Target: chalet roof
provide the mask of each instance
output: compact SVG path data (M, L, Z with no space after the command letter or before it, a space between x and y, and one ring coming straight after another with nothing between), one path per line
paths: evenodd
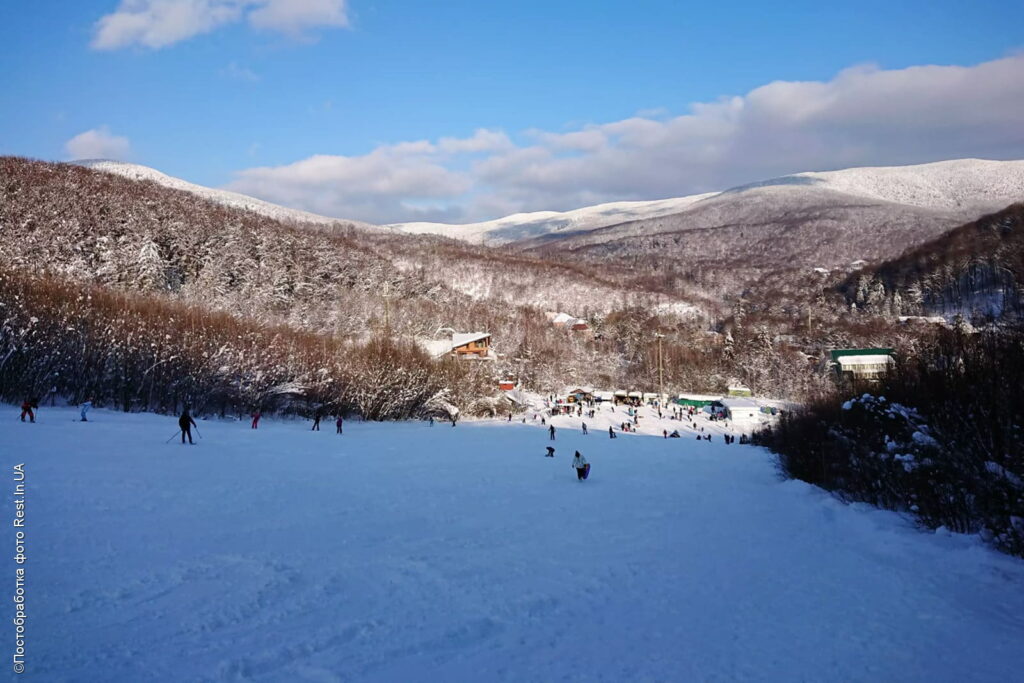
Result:
M492 335L490 333L480 332L474 332L470 333L456 333L452 336L450 348L457 348L473 342L488 338Z
M417 339L417 341L424 350L433 357L439 357L449 353L454 349L476 341L490 337L491 333L479 332L474 332L470 333L454 333L450 339Z

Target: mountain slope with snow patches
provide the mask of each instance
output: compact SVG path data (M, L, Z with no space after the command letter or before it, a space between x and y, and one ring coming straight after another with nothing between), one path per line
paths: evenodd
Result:
M578 237L613 226L629 224L635 228L630 234L642 234L653 226L646 222L673 216L678 224L690 216L713 214L718 224L732 224L737 213L746 221L756 213L759 205L787 211L821 205L878 206L898 205L904 210L920 209L946 215L956 223L1024 199L1024 161L997 161L974 159L960 159L910 166L852 168L838 171L797 173L737 187L728 190L663 200L610 203L563 212L537 212L513 215L491 221L462 225L431 223L394 224L390 226L404 232L437 234L480 244L498 245L512 243L537 244ZM702 227L713 222L697 219Z
M462 225L422 222L393 224L389 226L403 232L414 234L434 234L464 240L475 244L498 245L549 235L556 236L561 233L595 229L617 223L678 213L694 203L719 193L708 193L676 198L646 201L628 201L607 203L564 212L542 211L515 214L494 220Z

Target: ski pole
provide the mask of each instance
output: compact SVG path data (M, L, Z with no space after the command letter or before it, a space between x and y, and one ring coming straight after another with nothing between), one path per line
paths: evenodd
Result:
M176 437L182 432L179 431L175 433L164 443L168 443Z
M198 427L197 425L193 425L195 428L197 435L200 439L202 438L201 434L198 429Z

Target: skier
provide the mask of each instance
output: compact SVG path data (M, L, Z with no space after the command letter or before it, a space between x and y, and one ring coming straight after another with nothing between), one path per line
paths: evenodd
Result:
M430 416L429 419L429 426L432 427L434 426L434 420L433 416Z
M578 480L582 481L584 479L586 467L588 463L579 451L575 451L575 456L570 466L576 468Z
M546 452L547 450L545 457L554 457L555 449L556 448L548 446L547 448L546 446Z
M191 427L196 426L196 424L191 416L189 412L188 406L185 406L183 412L178 421L182 436L182 443L184 446L186 435L190 445L194 445L191 433Z
M31 399L26 398L21 407L20 421L24 422L27 414L30 419L30 423L35 423L35 416L33 410L33 404Z
M608 429L610 439L613 439L618 438L617 437L611 425Z
M340 435L343 434L343 419L341 415L338 415L336 422L336 433Z
M88 411L92 408L92 399L90 398L80 405L80 421L87 422L87 415Z
M555 440L555 427L556 426L552 425L549 428L549 432L550 440Z
M507 421L510 422L512 421L512 417L513 417L512 413L509 413Z
M258 429L258 424L261 416L261 412L256 408L251 415L252 421L251 425L251 429Z
M663 438L667 439L668 438L668 434L667 430L663 429Z
M588 433L587 425L584 421L582 424L582 431L583 435L587 435Z
M310 431L319 431L320 429L321 414L319 408L314 414L314 420L313 425Z

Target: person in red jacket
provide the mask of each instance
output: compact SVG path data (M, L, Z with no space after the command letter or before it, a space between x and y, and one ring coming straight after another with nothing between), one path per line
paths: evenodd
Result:
M252 418L251 429L258 429L258 424L261 416L261 412L257 408L251 415Z
M30 419L30 422L35 423L35 418L33 408L35 407L30 399L26 399L21 406L21 412L20 419L23 423L27 414Z

